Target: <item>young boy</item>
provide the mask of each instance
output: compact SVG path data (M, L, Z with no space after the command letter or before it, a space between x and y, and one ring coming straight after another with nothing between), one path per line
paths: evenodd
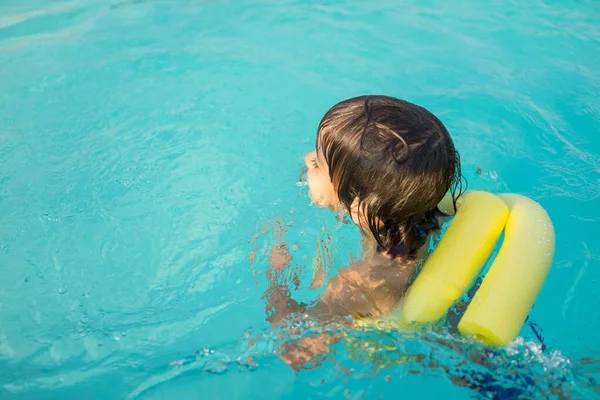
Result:
M460 192L461 177L459 156L447 129L432 113L417 105L388 96L362 96L340 102L326 113L319 125L315 150L306 155L305 160L311 199L319 206L338 211L345 209L355 225L360 228L368 251L364 260L341 269L328 283L322 297L311 307L296 302L290 298L288 289L272 284L267 293L270 321L275 325L289 313L302 312L317 320L327 321L387 315L397 306L414 276L418 262L427 249L430 236L439 231L441 219L445 216L438 208L438 204L449 190L455 201ZM332 339L326 335L301 339L283 351L283 358L296 369L315 360L315 356L327 351L326 342ZM274 247L270 262L275 272L285 267L291 259L284 244L280 243Z

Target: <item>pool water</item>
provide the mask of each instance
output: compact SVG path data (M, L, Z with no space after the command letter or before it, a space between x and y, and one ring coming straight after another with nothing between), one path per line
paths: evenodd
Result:
M462 1L235 1L170 0L79 1L5 0L0 5L0 399L154 398L261 399L444 397L559 397L561 392L577 398L599 396L600 268L600 73L600 4L594 0ZM366 93L394 95L423 105L441 118L454 137L470 188L521 193L539 201L551 214L557 235L556 254L550 274L530 316L545 346L527 324L518 340L482 366L472 358L486 349L445 333L355 332L356 340L338 344L322 367L296 374L274 355L281 332L265 322L266 259L278 225L294 256L290 272L299 275L298 300L313 300L319 293L308 288L313 257L321 253L330 275L357 253L358 233L326 211L311 207L298 177L303 155L313 147L318 122L328 107L345 98ZM443 341L460 345L460 352L444 345Z

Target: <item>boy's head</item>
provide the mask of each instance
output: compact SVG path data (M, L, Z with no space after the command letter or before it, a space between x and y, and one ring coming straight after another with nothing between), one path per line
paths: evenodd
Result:
M317 137L316 150L308 154L305 159L308 169L308 181L312 200L319 205L338 210L344 208L349 211L353 221L365 231L371 233L382 250L386 250L394 257L411 259L424 243L431 230L439 228L436 218L442 214L436 206L450 189L454 196L461 177L459 156L445 127L433 114L421 107L395 98L383 96L363 96L346 100L332 107L324 116L319 126Z

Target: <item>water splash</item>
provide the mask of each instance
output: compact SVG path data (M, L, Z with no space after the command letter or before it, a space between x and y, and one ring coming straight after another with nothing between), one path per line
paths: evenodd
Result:
M308 366L311 370L299 371L300 376L305 375L321 386L338 386L341 382L370 380L381 375L388 382L410 375L424 375L445 378L457 386L467 389L481 396L495 398L507 394L515 398L532 398L588 395L599 389L595 379L584 372L577 370L580 363L571 361L558 350L543 352L543 345L535 341L519 338L503 349L492 348L455 336L443 330L420 332L406 332L379 330L353 330L343 329L338 325L321 326L307 319L293 319L281 329L259 331L247 330L236 344L214 348L205 347L190 356L172 361L164 372L157 374L139 385L127 398L134 398L158 385L166 383L190 372L214 375L227 374L233 367L237 371L255 371L261 368L289 368L278 358L284 345L311 336L326 334L332 336L343 335L343 339L336 344L329 344L330 350L318 364ZM331 368L337 371L339 378L331 379ZM373 388L364 388L365 396L371 392Z

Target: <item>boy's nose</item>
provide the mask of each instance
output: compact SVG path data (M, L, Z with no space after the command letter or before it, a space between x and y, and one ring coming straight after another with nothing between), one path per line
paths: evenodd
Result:
M306 167L310 169L311 165L312 165L311 161L315 159L316 155L316 151L314 149L313 151L306 154L304 159Z

